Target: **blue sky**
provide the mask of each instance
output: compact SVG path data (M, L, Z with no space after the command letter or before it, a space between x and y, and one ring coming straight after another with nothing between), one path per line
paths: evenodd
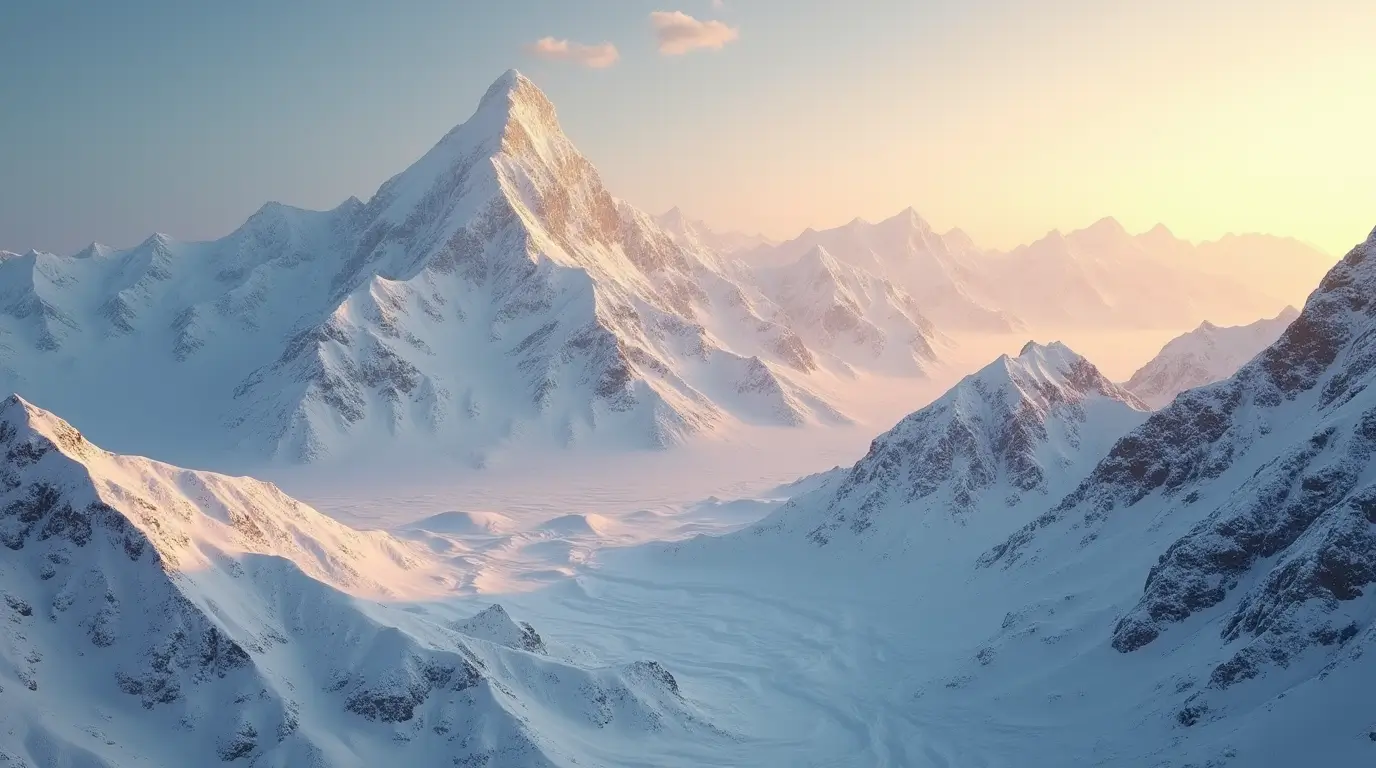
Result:
M602 171L613 192L655 212L675 203L717 224L783 233L916 207L940 226L964 226L983 242L1008 245L1054 227L1081 226L1109 213L1142 230L1161 220L1189 237L1246 229L1294 234L1337 251L1376 224L1375 160L1359 124L1373 108L1346 94L1375 92L1376 59L1359 31L1376 21L1376 10L1354 0L1316 0L1301 9L1286 0L1162 0L1149 6L1070 0L739 0L660 3L647 0L452 0L235 2L4 0L0 4L0 86L6 117L0 123L0 248L72 251L93 240L125 247L158 230L186 239L222 236L268 199L326 208L353 194L364 199L469 114L488 83L512 65L531 76L557 104L567 133ZM659 9L719 20L740 32L721 49L660 56L648 15ZM621 59L604 70L536 58L524 47L545 36L617 47Z

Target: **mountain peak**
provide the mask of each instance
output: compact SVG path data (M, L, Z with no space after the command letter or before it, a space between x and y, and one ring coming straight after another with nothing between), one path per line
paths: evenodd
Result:
M1005 355L973 376L987 386L1002 387L1010 384L1023 392L1038 392L1037 397L1043 397L1047 392L1059 391L1063 394L1074 393L1072 399L1092 395L1098 395L1125 403L1135 410L1145 411L1149 408L1130 392L1108 380L1093 364L1060 341L1043 344L1029 341L1022 348L1016 358Z
M76 429L59 417L30 403L18 394L12 394L0 403L0 446L15 442L28 443L31 447L21 452L20 464L35 462L51 449L42 442L49 443L60 451L75 457L86 457L91 446ZM13 447L10 452L12 460L15 455ZM40 438L37 444L32 441L35 437Z
M14 416L23 415L26 419L30 412L34 410L34 406L16 393L10 395L2 401L0 401L0 420L9 420Z
M508 121L514 118L530 123L532 118L545 127L557 127L554 105L539 87L516 70L512 69L503 74L487 90L479 103L478 114L488 111L495 111L505 116Z
M1021 349L1018 356L1019 360L1036 361L1044 361L1060 363L1083 361L1085 359L1062 342L1056 341L1045 344L1038 343L1030 339Z
M913 207L909 206L897 214L880 223L880 226L897 227L924 233L931 230L930 226L917 212Z
M1126 235L1127 231L1117 219L1111 216L1107 216L1100 219L1090 226L1085 231L1093 233L1111 234L1118 235Z
M506 71L493 82L486 91L480 102L480 106L492 103L507 103L523 94L528 94L532 88L537 94L540 90L527 78L517 70L513 68Z

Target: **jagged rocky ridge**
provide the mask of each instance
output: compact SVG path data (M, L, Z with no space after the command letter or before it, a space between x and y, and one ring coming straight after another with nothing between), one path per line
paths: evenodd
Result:
M495 606L467 620L446 621L394 602L442 590L426 558L388 535L350 530L258 481L191 471L103 451L55 416L12 396L0 405L0 539L6 553L0 564L0 706L6 717L0 735L0 762L19 765L75 764L112 767L137 763L183 765L244 760L256 765L363 766L391 760L430 765L545 766L589 762L576 742L557 738L578 729L629 734L702 727L669 673L653 661L600 669L578 666L549 657L543 638Z
M367 203L352 199L332 211L310 212L270 203L230 236L210 243L180 243L159 234L128 252L94 246L70 258L38 252L0 256L0 341L18 353L7 359L10 381L19 391L36 393L88 430L146 453L207 456L231 446L212 444L228 425L231 444L251 455L305 462L379 443L439 445L480 456L492 446L523 438L562 446L591 441L634 447L669 445L728 419L784 425L843 418L809 389L806 378L822 364L774 306L734 267L691 238L674 238L645 214L608 194L594 168L563 135L553 106L534 84L513 70L492 85L469 120L454 129L410 168L385 183ZM154 414L169 424L159 432L147 428ZM108 386L84 386L97 373Z
M1203 689L1182 692L1176 715L1183 726L1222 716L1239 695L1256 702L1342 671L1371 649L1376 636L1369 585L1376 580L1376 469L1376 329L1376 232L1332 269L1282 336L1230 379L1186 392L1118 442L1074 493L982 556L981 566L1005 568L1067 558L1075 549L1089 553L1130 536L1141 544L1160 541L1160 558L1144 575L1145 587L1111 630L1110 645L1125 655L1161 646L1203 648L1212 658ZM1182 624L1199 627L1206 628L1181 636Z
M1275 342L1292 321L1299 316L1299 310L1287 306L1278 316L1242 326L1221 327L1205 321L1198 328L1169 341L1154 358L1133 374L1123 386L1155 409L1164 406L1181 392L1228 378L1258 353Z
M1016 357L1005 355L959 383L935 402L912 414L873 441L867 454L849 470L833 470L818 481L816 489L799 495L759 527L760 532L782 528L802 531L810 541L823 546L838 538L864 537L873 526L880 525L879 539L891 542L899 531L925 518L941 517L963 526L972 518L997 518L993 527L1011 525L1021 505L1066 490L1066 479L1083 475L1114 439L1146 419L1147 406L1103 376L1092 364L1059 342L1044 346L1029 342Z

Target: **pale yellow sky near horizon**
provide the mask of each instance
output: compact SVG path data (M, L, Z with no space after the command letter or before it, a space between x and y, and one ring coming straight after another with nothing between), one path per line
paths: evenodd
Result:
M911 205L940 231L959 226L983 246L1005 248L1037 239L1051 229L1074 230L1111 215L1135 233L1162 222L1179 237L1209 241L1229 233L1256 232L1294 237L1339 257L1376 227L1376 3L1351 0L1216 2L1104 3L1090 16L1082 0L1052 0L1044 4L1002 3L1005 13L951 21L950 28L920 51L886 50L858 54L874 75L841 83L825 80L780 89L767 101L727 104L713 119L666 137L670 151L649 161L634 149L606 158L593 156L617 192L657 213L674 205L716 227L790 238L809 226L822 229L859 217L876 222ZM644 179L646 165L675 180L674 189Z

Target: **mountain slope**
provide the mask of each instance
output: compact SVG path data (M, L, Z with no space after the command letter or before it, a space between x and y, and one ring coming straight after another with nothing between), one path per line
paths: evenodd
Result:
M7 381L23 392L38 392L92 432L146 451L213 461L218 450L304 462L362 452L374 445L482 457L504 443L662 447L729 420L788 425L841 417L806 386L817 361L792 330L760 315L770 304L700 243L677 242L648 216L609 195L596 171L563 134L553 106L534 84L513 70L491 85L471 119L454 129L412 166L384 184L367 204L352 199L331 212L308 212L269 203L230 237L209 243L180 243L160 235L127 252L95 246L71 258L37 253L0 259L0 339L17 350ZM213 443L228 425L231 444ZM98 376L109 383L95 390L85 384ZM146 424L169 422L155 433Z
M611 668L583 668L551 658L533 628L516 625L499 606L457 623L392 601L440 593L445 582L433 563L386 534L353 532L258 481L182 470L144 459L107 454L55 416L12 396L0 405L0 539L9 553L0 563L0 618L9 628L0 638L0 710L7 713L0 754L22 765L73 764L97 766L206 764L245 759L256 765L359 766L400 759L410 764L541 766L603 761L607 754L590 753L579 733L630 737L649 732L703 736L671 675L651 661Z
M916 300L884 278L838 261L819 245L792 264L760 270L758 277L762 293L780 308L779 322L795 331L810 348L843 360L903 373L923 373L936 359L934 325L923 315Z
M1175 338L1166 344L1157 356L1133 374L1124 386L1149 405L1158 408L1167 404L1181 392L1228 378L1259 352L1272 344L1299 314L1299 310L1287 306L1278 316L1243 326L1220 327L1206 321L1193 331Z
M1106 595L1118 614L1099 638L1124 658L1120 665L1157 664L1182 683L1171 693L1155 693L1178 728L1224 734L1244 723L1261 737L1247 749L1259 765L1263 748L1269 761L1322 745L1325 754L1354 754L1369 725L1369 712L1348 712L1341 697L1354 695L1340 680L1370 680L1376 613L1368 588L1376 578L1376 387L1376 249L1376 232L1334 267L1281 337L1228 380L1186 392L1118 442L1072 495L983 556L983 566L1023 569L1024 578L1042 579L1053 564L1075 563L1074 574L1123 584L1126 590ZM1325 695L1332 696L1323 724L1302 716L1303 703ZM1288 745L1282 740L1303 727L1303 741Z
M808 230L793 240L774 246L763 246L741 255L742 260L756 267L780 266L796 262L807 253L821 247L838 261L886 279L913 297L924 313L943 328L1006 332L1019 328L1021 323L969 291L982 284L983 258L963 234L955 232L947 236L939 235L910 208L901 213L874 225L859 218L844 226L824 231Z
M932 404L908 416L873 442L867 454L846 472L830 474L821 487L796 497L754 531L797 531L819 546L842 540L870 540L885 551L932 536L936 528L975 526L940 537L941 546L967 546L981 528L1006 532L1028 516L1021 509L1055 497L1086 472L1111 442L1146 418L1146 405L1101 375L1094 366L1061 343L1043 346L1028 342L1017 358L1004 356L965 379Z

